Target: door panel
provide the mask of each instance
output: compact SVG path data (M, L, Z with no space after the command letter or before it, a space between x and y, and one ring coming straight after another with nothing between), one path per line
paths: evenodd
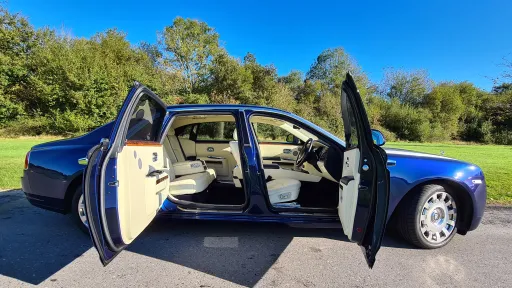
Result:
M368 265L371 269L375 262L376 255L380 248L386 224L389 198L389 172L386 166L387 156L383 149L374 144L368 118L362 100L352 76L348 72L342 86L341 107L346 146L342 167L342 177L340 181L338 213L345 233L351 241L355 242L362 247Z
M232 180L233 177L232 172L236 165L236 161L230 151L229 146L229 142L204 142L196 142L196 152L197 158L206 162L208 167L209 168L213 168L216 172L218 179L223 180Z
M87 154L89 162L84 175L83 188L88 226L94 246L97 250L101 261L105 266L109 263L148 226L157 213L168 193L169 177L165 172L161 171L164 167L164 159L162 142L162 126L167 115L166 106L155 94L139 83L135 83L125 100L118 115L109 139L104 139Z
M298 151L301 146L290 144L277 143L267 142L260 142L259 147L262 159L264 164L270 164L273 162L278 161L293 164L295 163L298 153ZM276 159L270 159L274 157Z
M164 169L164 164L163 147L158 142L154 145L138 146L126 145L118 155L117 160L118 198L119 221L122 239L125 244L129 244L140 234L156 215L159 209L169 194L169 177L166 172L156 173L155 171Z
M340 195L339 200L338 211L343 228L345 233L349 239L352 239L353 228L354 224L358 195L358 188L360 180L360 176L358 172L358 165L360 158L360 154L358 149L352 149L344 153L344 157L342 175L339 191Z

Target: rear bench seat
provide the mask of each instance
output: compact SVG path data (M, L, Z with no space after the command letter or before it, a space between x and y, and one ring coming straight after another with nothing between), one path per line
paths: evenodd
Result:
M216 175L214 169L208 169L203 161L187 161L180 146L179 140L174 134L174 130L171 128L168 135L164 141L165 166L170 179L170 194L174 196L194 195L203 192L207 193L208 186L216 179Z

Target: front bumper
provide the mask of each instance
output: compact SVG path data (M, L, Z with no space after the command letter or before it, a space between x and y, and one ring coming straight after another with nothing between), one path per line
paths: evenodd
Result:
M477 228L481 222L485 210L487 193L486 184L485 180L482 172L482 183L477 185L474 189L473 196L474 194L473 203L473 218L469 230L468 228L468 232Z

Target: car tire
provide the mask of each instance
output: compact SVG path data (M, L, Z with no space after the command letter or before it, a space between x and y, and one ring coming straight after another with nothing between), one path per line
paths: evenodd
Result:
M89 234L89 230L86 224L83 220L85 215L81 215L80 212L80 204L83 200L82 195L83 195L82 190L82 186L79 186L74 192L71 204L71 216L73 220L77 225L80 229L82 231L85 233Z
M442 247L449 243L456 233L457 219L457 202L453 192L440 185L430 184L421 187L404 202L396 219L399 233L406 241L418 247L428 249L434 249Z

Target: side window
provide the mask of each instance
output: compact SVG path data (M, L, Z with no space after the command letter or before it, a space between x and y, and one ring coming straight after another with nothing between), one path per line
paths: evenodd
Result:
M197 136L196 141L234 141L233 134L236 127L235 122L209 122L205 123L200 123L197 129Z
M177 128L175 132L176 132L176 136L177 136L184 139L191 139L191 135L195 135L196 133L197 128L197 124L191 124L189 125L185 125L187 126Z
M162 106L151 97L147 95L143 95L139 100L131 116L126 138L128 140L151 141L157 141L158 136L162 126L166 111Z
M345 129L345 136L347 150L348 149L356 148L358 145L358 137L356 120L352 106L349 101L346 102L347 108L347 119L349 123L349 125L348 129Z
M252 122L253 128L255 132L258 142L279 142L284 143L288 142L287 138L290 133L280 127L264 123L258 123Z

